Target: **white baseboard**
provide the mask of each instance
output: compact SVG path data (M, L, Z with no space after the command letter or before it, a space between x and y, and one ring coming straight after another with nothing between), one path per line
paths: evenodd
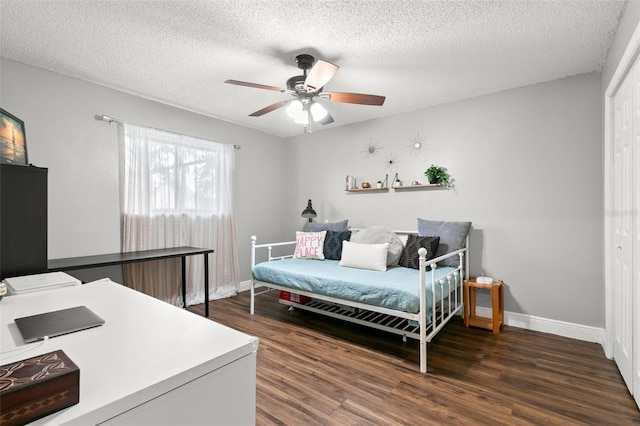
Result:
M523 314L504 311L504 317L505 325L562 336L579 340L604 344L605 334L603 328L594 327L555 320ZM476 307L476 315L490 318L492 314L492 308ZM251 289L251 279L240 283L239 291L246 291Z
M539 317L523 314L504 311L504 317L505 325L562 336L579 340L598 343L602 345L604 342L605 333L603 328L594 327ZM479 316L488 317L492 317L492 308L476 307L476 314Z
M239 290L240 292L245 291L247 291L251 289L251 285L252 281L251 280L247 280L245 281L241 281L240 283Z

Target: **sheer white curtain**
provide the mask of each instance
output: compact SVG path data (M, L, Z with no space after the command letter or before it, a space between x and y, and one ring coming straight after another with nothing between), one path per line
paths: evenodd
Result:
M209 256L210 300L235 295L239 287L239 273L233 193L234 146L163 131L124 123L121 132L123 152L122 188L123 206L122 238L123 252L185 246L212 248L216 251ZM178 306L182 306L181 287L181 267L179 259L128 265L124 268L124 279L126 285ZM204 272L203 255L187 257L187 305L204 303Z

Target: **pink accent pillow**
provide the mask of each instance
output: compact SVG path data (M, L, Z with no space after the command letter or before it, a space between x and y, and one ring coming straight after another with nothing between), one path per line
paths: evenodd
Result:
M318 259L323 260L325 259L323 251L324 242L327 231L315 232L302 232L298 231L296 234L296 246L293 258L308 259Z

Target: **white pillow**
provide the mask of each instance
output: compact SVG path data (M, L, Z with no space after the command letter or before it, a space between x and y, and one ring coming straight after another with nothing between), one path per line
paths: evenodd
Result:
M318 259L323 260L325 259L323 251L325 237L327 231L315 232L302 232L298 231L296 234L296 246L293 258L310 259Z
M342 256L338 265L348 267L380 271L387 271L387 255L389 243L373 244L364 244L349 242L351 241L343 241Z

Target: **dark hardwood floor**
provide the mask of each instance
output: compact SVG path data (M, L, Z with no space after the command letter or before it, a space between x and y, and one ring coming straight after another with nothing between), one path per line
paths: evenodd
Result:
M402 342L401 337L302 311L289 312L286 306L279 304L276 291L257 297L255 316L249 315L249 293L245 291L238 296L210 302L210 319L258 337L260 341L257 358L257 425L483 425L509 424L562 425L578 424L599 425L640 424L640 412L627 390L614 362L607 359L600 345L507 326L497 336L486 330L464 327L461 319L453 319L428 346L428 373L422 375L419 370L417 341ZM196 305L188 309L203 315L204 305Z

